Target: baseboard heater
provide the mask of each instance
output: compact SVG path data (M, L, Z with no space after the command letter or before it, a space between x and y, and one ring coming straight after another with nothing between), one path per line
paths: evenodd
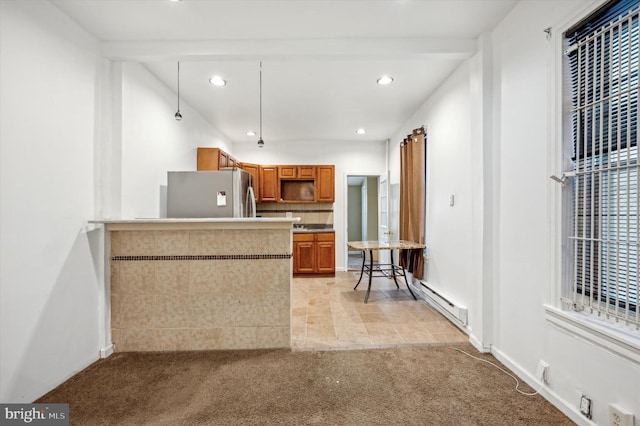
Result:
M433 288L427 283L423 281L420 281L420 289L429 303L446 315L450 316L464 326L467 326L468 314L468 309L452 301L438 290Z

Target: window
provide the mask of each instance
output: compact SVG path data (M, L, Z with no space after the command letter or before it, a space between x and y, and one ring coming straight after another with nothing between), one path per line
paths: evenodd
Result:
M640 312L638 308L638 258L640 231L638 224L639 192L637 125L639 90L639 0L610 1L585 20L566 32L566 59L570 89L570 141L565 151L572 169L564 175L573 176L571 190L564 191L569 199L572 222L567 249L570 253L572 261L565 265L565 277L570 277L563 291L563 301L577 309L640 326Z

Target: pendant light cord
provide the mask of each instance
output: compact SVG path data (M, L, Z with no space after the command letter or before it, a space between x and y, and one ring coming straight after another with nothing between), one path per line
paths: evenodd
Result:
M260 109L259 107L260 113L260 138L258 139L262 140L262 61L260 61L259 85L260 89L259 99Z
M179 113L180 111L180 63L178 60L177 71L177 90L178 100L177 98L178 103L178 107L177 109Z

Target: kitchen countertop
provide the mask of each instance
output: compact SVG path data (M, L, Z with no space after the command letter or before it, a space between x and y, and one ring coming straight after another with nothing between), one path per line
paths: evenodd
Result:
M300 217L290 218L262 218L258 217L254 218L249 218L243 217L239 218L234 218L145 218L123 219L97 219L87 221L90 223L106 223L104 224L115 223L119 224L130 223L134 224L141 223L226 223L230 222L241 223L295 223L300 221Z
M315 225L293 224L293 233L334 233L335 231L333 227L324 225Z
M121 230L175 230L198 229L286 229L291 231L294 223L300 222L300 218L297 217L293 218L146 218L124 219L103 219L89 220L88 224L104 224L110 231Z

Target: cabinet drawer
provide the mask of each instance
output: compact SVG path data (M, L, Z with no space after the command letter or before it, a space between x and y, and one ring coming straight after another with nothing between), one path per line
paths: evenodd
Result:
M314 241L314 234L312 233L294 233L293 236L293 242L310 241Z
M333 233L316 233L317 241L331 241L331 242L335 241L335 234Z

